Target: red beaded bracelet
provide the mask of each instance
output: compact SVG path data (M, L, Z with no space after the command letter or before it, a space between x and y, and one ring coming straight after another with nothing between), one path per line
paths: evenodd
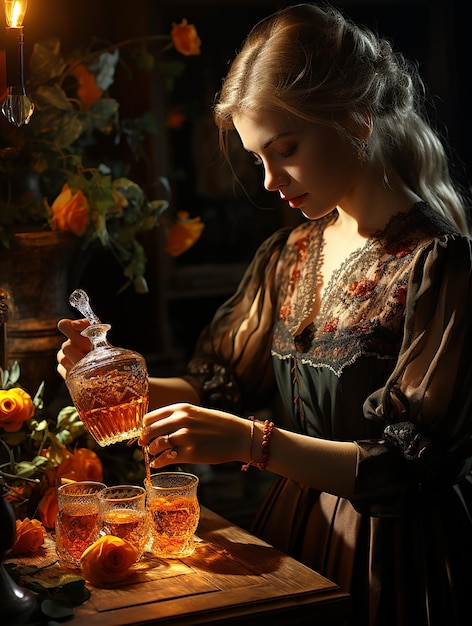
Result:
M262 450L260 462L253 459L252 458L254 439L254 430L256 421L254 417L250 415L249 419L252 421L251 434L251 445L250 452L251 460L246 464L241 467L241 471L247 471L251 465L257 468L261 471L265 470L267 466L269 458L270 446L271 439L274 423L269 420L265 420L263 429L261 446Z

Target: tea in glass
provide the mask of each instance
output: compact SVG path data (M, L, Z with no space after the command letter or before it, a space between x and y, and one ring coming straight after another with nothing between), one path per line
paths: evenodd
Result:
M154 555L164 558L179 558L191 555L194 550L194 535L197 529L200 517L200 507L197 497L198 477L192 474L183 472L162 472L151 476L151 483L147 488L147 507L149 515L152 538L152 551Z
M80 566L80 559L84 551L100 537L99 503L99 493L107 487L104 483L92 481L80 481L63 485L58 488L57 494L58 502L58 513L55 526L56 542L56 549L61 566L76 568Z
M100 495L100 528L101 534L111 535L124 539L133 545L137 549L139 559L145 551L149 536L149 527L146 509L146 491L143 487L128 485L120 485L105 488Z

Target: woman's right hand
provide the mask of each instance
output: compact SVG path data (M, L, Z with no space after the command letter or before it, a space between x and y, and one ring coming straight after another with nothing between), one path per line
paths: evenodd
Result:
M69 371L73 365L90 351L91 347L90 341L80 333L89 325L88 320L84 319L73 320L69 319L63 319L58 322L58 328L68 339L62 343L61 349L57 352L57 370L64 380L65 380Z

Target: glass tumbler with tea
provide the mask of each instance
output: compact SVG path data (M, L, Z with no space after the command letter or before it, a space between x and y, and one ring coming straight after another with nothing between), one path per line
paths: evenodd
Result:
M161 472L151 476L151 482L147 487L147 507L149 515L152 539L152 554L162 558L181 558L191 555L194 550L194 535L197 529L200 517L200 507L197 497L198 477L190 473L175 471L177 472Z
M61 485L57 490L58 510L55 526L56 549L60 564L66 567L76 568L80 567L80 559L84 551L98 539L100 535L99 502L99 493L107 487L104 483L93 481L80 481Z
M100 494L100 528L101 534L116 536L127 541L135 547L138 553L138 560L143 554L149 539L149 527L146 509L146 491L142 486L126 485L118 485L105 488Z
M137 438L141 433L143 416L147 412L149 395L147 366L144 357L136 352L111 345L106 338L111 325L103 324L90 308L87 294L82 290L77 290L72 293L69 301L89 320L90 325L81 333L90 340L92 347L91 351L75 364L70 370L66 379L66 384L73 402L85 427L101 447L121 441Z

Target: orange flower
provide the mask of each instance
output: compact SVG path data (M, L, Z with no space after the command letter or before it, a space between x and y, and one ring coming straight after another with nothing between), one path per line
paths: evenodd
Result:
M190 248L199 238L205 225L200 220L200 216L189 220L189 214L183 211L178 213L178 221L171 226L167 234L165 250L167 253L174 257L178 256Z
M103 482L103 475L102 464L97 454L87 448L76 448L73 453L68 453L64 460L60 464L57 469L57 477L70 479L76 481L87 480L91 480L99 482Z
M174 23L171 31L171 35L173 43L177 51L186 56L195 55L199 55L201 42L195 27L193 24L188 24L186 19L183 19L179 25Z
M45 529L39 520L26 518L23 520L16 520L16 540L11 552L12 555L17 555L35 552L43 545L46 534L46 530Z
M186 116L183 112L176 110L170 110L167 115L166 126L170 129L180 129L183 125L186 120Z
M72 66L70 72L76 79L78 84L77 93L78 98L86 108L90 108L94 103L100 99L103 94L103 92L98 86L95 79L95 75L83 64L74 65L75 61L76 60L72 59L69 61Z
M80 189L73 194L67 182L63 187L61 192L54 201L51 208L52 213L53 227L55 230L68 231L78 235L82 235L86 229L89 219L89 213L90 209L88 201Z
M23 422L33 417L34 413L34 406L30 395L22 389L17 387L6 390L0 390L0 426L7 432L17 432L21 427Z
M81 569L83 577L90 583L98 587L105 586L122 581L129 576L129 569L138 558L138 552L135 547L126 541L118 537L106 535L97 540L82 553L81 560Z
M58 512L58 504L56 492L56 487L48 487L46 490L38 506L38 514L42 523L45 527L50 529L54 528L56 519Z

